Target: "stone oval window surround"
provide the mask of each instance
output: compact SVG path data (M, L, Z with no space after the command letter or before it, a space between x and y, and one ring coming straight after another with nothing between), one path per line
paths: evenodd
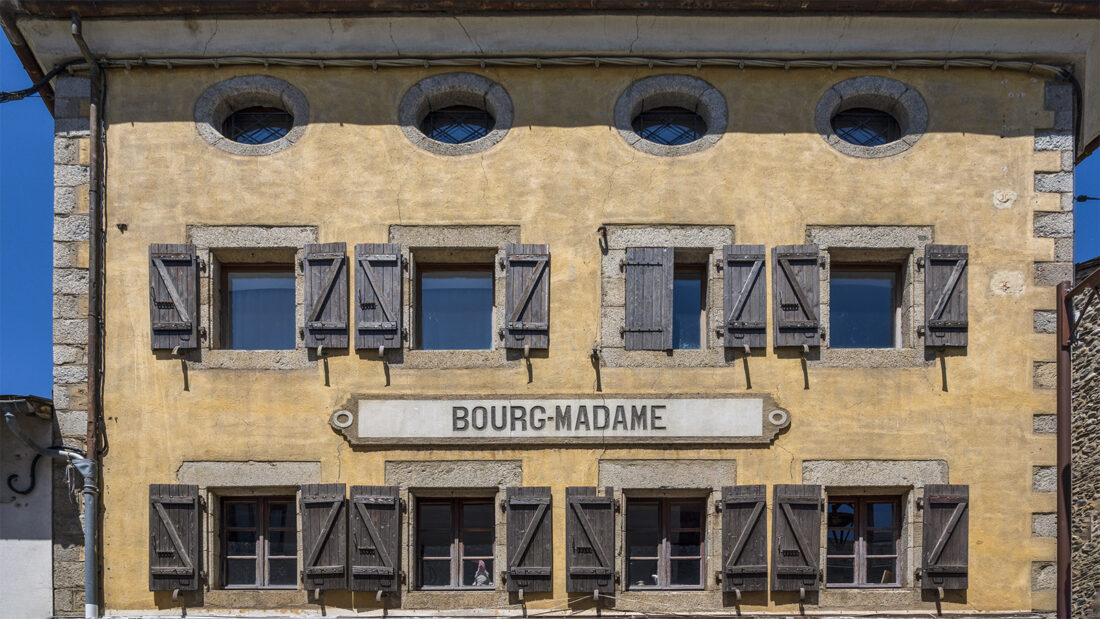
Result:
M832 86L822 95L816 107L814 120L816 129L826 142L835 149L847 155L863 158L880 158L899 154L911 148L926 132L929 120L927 107L923 98L915 89L897 80L876 76L864 76L845 80ZM897 139L876 145L860 145L838 135L834 128L834 119L846 112L855 110L878 111L893 118L897 122L898 134Z
M198 131L204 140L221 150L238 155L255 156L271 154L288 148L301 139L309 120L310 112L308 102L302 92L286 81L269 76L253 75L232 78L212 85L201 95L195 105L195 118ZM257 144L243 143L222 134L226 120L235 113L256 108L265 108L285 111L291 118L291 123L285 134L277 139Z
M413 85L404 95L398 109L398 119L403 132L409 140L419 147L436 154L453 156L483 152L501 141L507 134L513 122L514 112L510 97L501 85L483 76L471 73L447 73L429 77ZM432 138L424 132L425 122L431 114L449 109L483 110L492 123L480 138L458 141L445 141Z
M701 79L689 75L667 74L643 78L630 85L618 99L614 112L614 120L616 128L622 138L635 149L658 156L677 156L695 153L710 147L719 140L725 131L728 123L728 108L724 97L713 85ZM666 144L655 141L637 131L637 119L649 110L679 108L697 115L701 120L697 138L682 143Z

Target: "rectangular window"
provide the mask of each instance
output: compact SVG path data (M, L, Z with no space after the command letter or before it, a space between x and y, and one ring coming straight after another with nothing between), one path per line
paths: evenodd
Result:
M626 516L627 556L627 589L703 589L703 558L705 523L704 501L696 499L628 499Z
M829 311L830 318L829 345L833 348L893 348L899 346L900 298L898 283L901 279L899 268L893 265L855 265L834 263L830 269L830 288Z
M431 350L483 350L492 348L492 331L494 292L493 265L417 265L417 348Z
M702 347L702 335L704 331L706 303L706 265L683 265L677 264L674 270L673 295L673 349L698 349Z
M226 588L265 588L294 589L298 587L297 521L294 497L223 498L221 525L223 582Z
M231 264L221 266L222 280L221 287L222 313L222 347L227 349L250 350L271 350L294 349L296 344L295 323L295 276L293 264Z
M850 587L880 587L900 585L898 565L900 530L900 500L896 497L844 497L830 499L828 504L826 581L829 586Z
M422 499L418 501L416 550L420 589L493 589L494 560L494 505L490 498L474 499Z

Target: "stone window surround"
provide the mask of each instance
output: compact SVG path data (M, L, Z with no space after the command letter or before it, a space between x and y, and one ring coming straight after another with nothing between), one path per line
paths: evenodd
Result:
M194 114L198 133L208 143L228 153L246 156L256 156L267 155L287 149L301 139L309 122L310 112L308 101L302 92L285 80L263 75L248 75L231 78L212 85L205 90L195 103ZM275 107L287 111L293 118L292 126L286 135L276 140L263 144L244 144L228 138L221 133L222 124L229 115L236 111L253 106Z
M200 323L206 330L205 346L196 351L190 369L284 370L307 369L316 366L315 352L305 349L300 334L305 325L304 288L304 274L300 266L304 245L317 242L317 228L313 226L220 226L190 225L187 230L188 240L195 245L200 258L207 265L205 271L200 272ZM239 263L285 262L293 263L295 275L295 349L281 350L232 350L220 348L220 265L228 262Z
M806 226L806 242L818 245L823 255L824 267L819 270L820 284L820 320L825 332L820 349L812 352L808 359L813 364L826 367L920 367L932 362L926 359L923 338L916 333L924 318L924 269L917 269L917 259L924 256L925 246L933 242L933 226L829 226ZM891 348L830 348L829 309L829 278L832 261L868 263L881 262L885 265L901 265L900 347Z
M723 301L723 275L713 264L721 257L723 246L734 243L735 226L644 224L605 224L607 235L607 247L602 257L601 276L601 317L600 360L604 367L722 367L728 364L727 352L715 329L721 324ZM670 351L625 350L622 330L625 326L625 274L620 265L625 259L627 247L676 247L677 259L684 258L687 263L705 263L708 272L706 319L700 349L679 349Z
M708 82L694 76L679 74L662 74L639 79L626 88L616 102L613 115L615 127L622 138L633 148L648 154L667 157L686 155L704 150L714 145L724 134L728 125L729 113L725 99L721 92ZM663 106L676 106L691 110L699 114L706 124L706 133L695 141L681 145L662 145L647 140L633 130L633 120L642 110Z
M482 152L497 144L506 136L514 121L514 110L512 101L506 90L498 83L481 75L465 72L435 74L412 85L402 97L398 109L398 121L402 131L413 144L431 153L447 156L456 156ZM421 131L420 124L429 111L455 105L463 105L481 108L490 113L494 120L494 127L487 135L469 142L458 144L445 143L430 138Z
M802 464L802 483L822 485L824 490L824 502L828 502L830 496L875 495L894 495L902 497L902 521L901 544L903 550L899 555L899 573L902 586L887 588L830 588L823 584L818 596L818 604L825 608L876 608L899 606L916 607L925 602L920 583L915 580L914 569L920 566L922 558L923 512L916 509L916 500L923 497L926 484L949 484L949 465L944 460L805 460ZM827 520L823 518L821 533L820 565L824 567L827 547Z
M903 82L885 77L868 75L847 79L831 86L823 93L817 104L814 114L814 125L821 136L832 148L844 154L859 158L880 158L900 154L913 146L927 130L929 118L927 105L918 91ZM832 119L839 112L858 107L865 107L887 112L898 121L902 137L892 142L877 146L863 146L847 142L837 135L832 127Z

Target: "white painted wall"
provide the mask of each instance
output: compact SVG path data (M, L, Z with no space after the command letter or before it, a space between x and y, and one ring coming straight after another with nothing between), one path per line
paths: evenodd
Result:
M50 460L44 457L38 462L36 486L29 495L19 495L9 490L6 481L10 474L19 474L14 484L21 489L27 486L31 460L35 454L12 434L4 423L0 421L0 615L6 619L43 619L53 615L53 597L52 592L51 487ZM51 422L32 416L20 416L20 425L29 436L47 446L51 439Z

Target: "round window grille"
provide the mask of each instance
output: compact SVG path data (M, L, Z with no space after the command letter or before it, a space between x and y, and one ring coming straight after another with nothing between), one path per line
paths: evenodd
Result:
M488 111L477 107L464 105L455 105L429 112L420 123L420 131L430 139L447 144L463 144L483 138L491 132L494 126L494 119Z
M195 117L197 130L202 138L217 148L238 155L255 156L271 154L289 148L303 136L310 115L308 102L302 92L286 81L268 76L253 75L232 78L212 85L200 96L195 105Z
M293 116L284 110L278 108L261 106L254 106L231 113L222 124L222 135L238 143L255 145L269 143L284 137L289 131L293 124Z
M889 113L878 109L861 107L849 109L839 112L834 116L831 122L834 133L846 142L861 146L880 146L900 139L901 135L900 123Z
M815 126L826 142L835 149L845 154L862 158L877 158L895 155L908 150L924 135L928 125L928 110L923 98L916 90L897 80L876 76L864 76L846 80L834 85L821 96L815 111Z
M640 112L634 119L632 123L633 130L645 140L659 145L676 146L692 143L700 139L706 134L706 122L702 117L693 111L682 107L672 106L662 106Z
M483 152L502 140L511 127L514 112L510 97L501 85L481 75L470 73L448 73L431 76L413 85L404 95L398 109L399 122L404 133L418 147L436 154L451 156Z
M724 98L718 90L704 80L688 75L665 74L643 78L630 85L619 98L615 106L614 121L620 136L635 149L658 156L678 156L698 152L711 146L721 138L726 129L728 121L728 109Z

